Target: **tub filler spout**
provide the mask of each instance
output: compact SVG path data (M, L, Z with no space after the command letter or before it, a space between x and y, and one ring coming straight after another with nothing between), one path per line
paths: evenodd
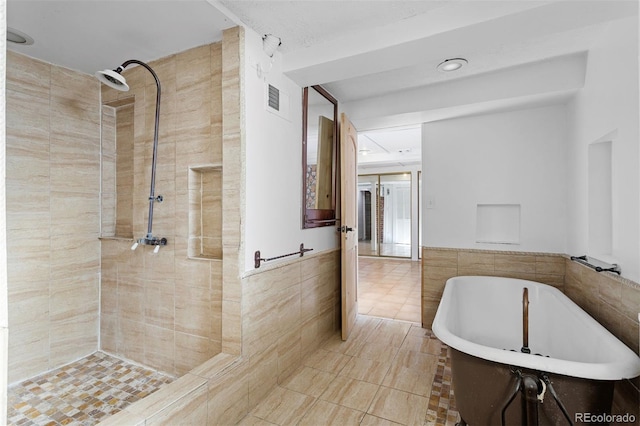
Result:
M528 288L524 286L523 290L523 294L522 305L523 305L522 312L523 318L522 322L523 326L523 345L520 352L530 354L531 352L528 344L529 324L529 307Z

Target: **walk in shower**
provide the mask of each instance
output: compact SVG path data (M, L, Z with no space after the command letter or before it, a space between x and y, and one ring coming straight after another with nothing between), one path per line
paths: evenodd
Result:
M9 337L9 418L27 424L76 421L91 424L151 393L221 352L222 280L222 45L215 42L145 64L137 60L124 62L127 93L101 84L92 76L7 51L7 161ZM48 407L33 399L36 394L47 398ZM160 80L164 102L160 107ZM58 384L66 390L56 394ZM80 400L60 398L76 395Z

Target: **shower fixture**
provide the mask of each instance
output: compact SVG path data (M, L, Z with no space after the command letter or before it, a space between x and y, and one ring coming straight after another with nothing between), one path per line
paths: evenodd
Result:
M132 64L136 64L144 67L151 73L155 80L157 89L155 120L152 163L150 192L149 199L149 209L147 235L143 238L138 239L132 246L130 250L135 250L140 244L157 246L154 249L154 253L158 253L160 246L167 245L167 239L153 236L152 232L153 214L154 202L162 203L163 199L162 195L155 196L155 182L158 144L159 122L161 91L161 84L156 74L150 66L143 62L138 60L128 60L114 70L107 69L103 71L96 72L95 75L101 83L120 91L128 91L129 87L126 82L125 78L121 74L126 67Z

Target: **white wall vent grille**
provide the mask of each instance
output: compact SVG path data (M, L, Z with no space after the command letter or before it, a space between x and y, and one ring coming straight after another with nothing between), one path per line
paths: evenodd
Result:
M268 106L273 109L277 111L280 111L280 90L270 84L268 86Z
M264 106L265 110L286 120L291 122L290 113L290 97L286 92L271 84L265 82L264 89Z

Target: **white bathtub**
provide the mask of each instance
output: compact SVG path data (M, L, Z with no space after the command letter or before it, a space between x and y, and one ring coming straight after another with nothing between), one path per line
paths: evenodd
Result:
M470 425L583 424L584 412L607 416L611 411L615 381L640 375L640 360L638 356L558 290L550 286L530 281L495 277L478 277L467 276L448 279L432 328L436 336L450 347L452 380L461 425ZM529 333L528 345L532 354L519 352L523 345L523 290L528 287ZM525 399L525 381L534 387L537 396ZM545 392L542 382L546 383L551 392ZM515 398L517 393L523 393L521 398Z
M640 376L640 359L637 355L556 288L536 282L508 278L475 276L460 276L448 280L432 326L434 334L447 345L467 354L494 362L580 378L603 380L615 380ZM519 352L522 345L522 300L524 287L529 288L529 346L532 355ZM532 356L540 353L544 356Z

